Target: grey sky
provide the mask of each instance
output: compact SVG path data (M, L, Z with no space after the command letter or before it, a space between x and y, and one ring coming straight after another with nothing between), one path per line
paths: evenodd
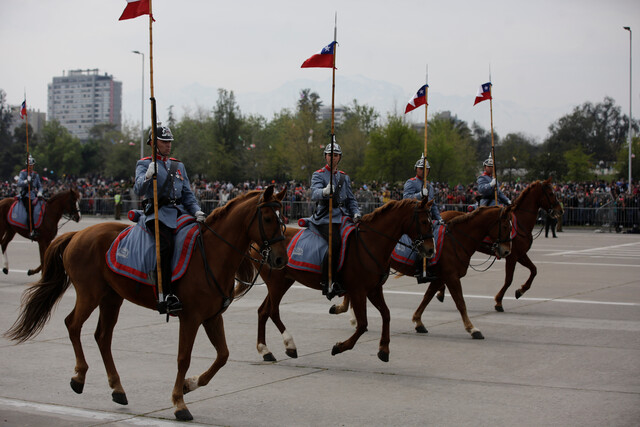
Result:
M235 91L243 113L260 112L270 120L273 111L250 111L260 107L243 105L244 100L277 91L282 85L303 80L323 82L330 78L330 69L300 69L301 63L333 39L334 12L338 12L337 76L395 87L388 100L376 100L375 107L382 113L404 110L405 103L425 81L425 66L429 67L429 114L446 109L468 121L476 120L486 128L490 127L488 102L471 108L478 86L488 80L491 66L495 130L502 135L522 130L542 141L551 122L585 101L599 102L611 95L626 115L629 109L629 33L621 27L630 25L634 32L633 53L635 65L640 58L640 1L634 0L443 1L336 0L316 1L288 0L257 1L154 0L153 50L155 91L161 119L169 105L175 105L179 117L185 112L213 106L211 94L219 87ZM0 50L3 54L3 64L0 68L0 87L6 91L9 104L20 104L26 89L29 107L47 112L47 83L67 69L100 69L123 83L123 121L140 123L141 57L130 52L135 49L145 52L145 100L149 97L148 19L144 17L118 22L126 0L0 0ZM640 65L633 67L634 110L640 112ZM336 103L350 103L348 88L336 86ZM295 107L295 95L289 96L276 110ZM423 121L423 107L407 116L412 121ZM149 123L148 104L145 104L145 124ZM325 106L332 100L321 93Z

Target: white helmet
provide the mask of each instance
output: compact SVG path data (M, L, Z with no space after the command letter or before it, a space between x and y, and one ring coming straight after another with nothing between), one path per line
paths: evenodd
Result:
M342 151L340 146L337 143L333 142L335 143L330 143L325 147L324 152L325 155L331 153L331 147L333 144L333 153L335 154L342 155Z
M420 158L416 163L414 167L415 168L424 168L424 158ZM427 159L426 164L426 169L430 169L430 165Z
M488 158L483 162L483 166L488 166L493 167L494 165L493 159L490 153L489 158Z
M166 141L173 141L174 139L171 131L169 127L167 126L162 126L160 122L158 122L156 129L156 136L157 140ZM152 130L150 129L149 133L149 137L147 142L148 146L151 142L152 134Z
M34 158L30 155L29 155L27 160L26 163L27 165L31 166L35 165L36 162Z

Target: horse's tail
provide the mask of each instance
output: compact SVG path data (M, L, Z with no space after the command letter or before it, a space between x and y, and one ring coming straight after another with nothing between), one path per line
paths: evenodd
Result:
M251 282L253 281L256 270L254 265L251 259L245 256L242 260L240 265L236 273L236 279L237 283L234 289L234 298L242 296L251 288Z
M21 343L36 335L42 330L49 318L53 309L70 285L70 280L65 270L62 260L63 253L76 232L68 232L55 239L46 251L41 279L25 290L22 297L20 314L14 324L3 334L7 338Z

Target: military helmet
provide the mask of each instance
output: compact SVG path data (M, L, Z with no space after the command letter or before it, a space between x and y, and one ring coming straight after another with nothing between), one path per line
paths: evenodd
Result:
M166 141L173 141L174 139L171 131L169 127L167 126L163 126L160 122L157 124L156 131L156 136L157 140ZM151 143L152 135L152 129L150 129L147 143L148 145Z
M414 167L415 168L424 168L425 164L424 163L424 158L420 158L416 163ZM426 169L430 169L430 165L427 159L426 164Z
M490 153L489 158L488 158L483 162L483 166L488 166L493 167L494 165L493 159Z
M327 144L327 145L324 150L324 154L330 154L331 152L331 147L333 144L333 153L335 154L342 155L342 151L340 146L335 142Z
M26 163L28 166L32 166L35 165L36 162L34 158L30 155L29 155L27 160Z

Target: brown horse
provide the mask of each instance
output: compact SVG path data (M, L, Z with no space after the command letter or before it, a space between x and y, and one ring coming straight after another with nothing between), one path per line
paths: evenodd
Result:
M285 190L275 195L272 186L263 191L254 191L234 199L211 213L201 227L201 239L185 274L175 285L176 293L184 305L179 314L178 370L172 394L175 415L180 421L193 419L184 401L184 394L206 385L226 362L229 356L222 315L232 300L235 273L251 242L256 241L263 243L261 250L272 269L284 268L287 258L280 215ZM81 344L81 327L96 307L99 307L99 319L95 336L107 373L113 401L122 405L128 402L112 357L111 348L112 335L123 299L152 310L156 309L156 294L153 286L145 286L111 271L107 265L105 255L111 244L126 225L111 222L94 225L78 232L66 233L54 241L46 253L42 279L25 291L18 319L4 335L10 339L22 342L37 334L44 326L54 306L72 281L76 292L76 305L65 321L76 357L75 375L71 380L71 387L77 393L82 393L88 368ZM194 340L201 324L217 353L214 363L202 375L185 378L190 362Z
M511 208L491 207L482 207L469 214L464 214L450 220L447 224L439 260L430 269L438 279L431 282L426 291L422 301L412 317L417 333L428 333L421 319L422 314L430 301L438 290L446 285L461 315L465 329L475 339L484 339L480 330L474 327L468 316L462 290L460 279L465 276L473 253L483 244L483 238L488 235L493 243L492 247L497 256L506 257L511 251ZM391 267L403 275L411 276L415 275L415 267L404 264L391 259ZM350 301L346 296L341 305L332 306L331 313L338 314L347 311Z
M43 261L45 252L48 247L57 234L58 230L58 222L64 214L76 222L79 222L81 215L79 210L78 203L80 196L77 190L73 189L69 189L54 194L51 198L46 201L46 207L41 226L37 229L39 235L36 239L39 247L40 264L37 268L28 270L27 274L32 275L41 271ZM29 240L29 230L18 227L15 227L8 222L7 217L11 206L15 199L13 198L6 198L0 201L0 245L4 258L3 273L8 274L9 268L9 264L6 250L8 245L17 233Z
M514 292L517 300L530 288L538 270L527 254L533 243L532 231L535 226L539 209L545 209L549 215L558 218L563 215L563 210L554 193L551 184L551 178L544 181L535 181L528 186L513 203L512 211L516 218L517 233L512 242L511 254L506 257L505 281L503 286L495 297L495 311L504 312L502 303L503 298L513 279L516 263L520 263L530 271L530 275L524 284ZM451 211L442 213L443 219L448 220L458 215L459 213ZM478 251L487 254L493 254L488 245L482 245ZM443 301L444 296L442 288L437 295L438 300Z
M355 333L345 341L336 343L332 349L332 356L352 349L361 335L367 330L366 300L368 299L378 310L382 317L382 330L378 355L380 360L387 362L389 358L389 331L390 313L383 296L382 285L388 276L390 256L397 242L403 234L408 234L413 241L413 246L423 257L430 258L434 252L434 246L430 213L431 202L411 200L389 202L369 214L363 216L354 235L348 239L344 263L341 273L342 279L353 304L357 325ZM267 286L268 293L258 311L258 329L257 350L266 362L276 360L266 344L265 329L267 320L271 318L283 337L287 355L291 357L297 357L297 350L293 339L280 318L279 305L284 295L295 281L313 289L322 290L320 274L288 268L276 272L265 268L260 273ZM297 230L287 230L285 236L288 245Z

